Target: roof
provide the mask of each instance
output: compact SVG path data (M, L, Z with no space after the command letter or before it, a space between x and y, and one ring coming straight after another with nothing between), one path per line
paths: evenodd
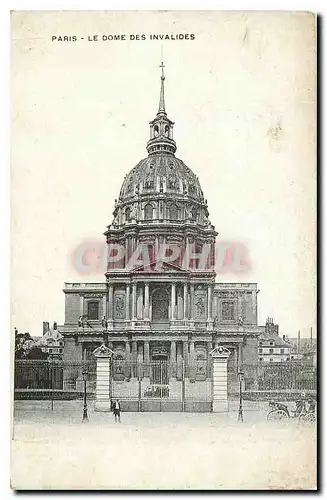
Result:
M291 344L290 343L285 341L280 337L276 335L272 335L270 334L264 333L258 338L258 342L262 341L263 342L269 342L273 341L275 346L278 347L286 347L290 348L291 346Z

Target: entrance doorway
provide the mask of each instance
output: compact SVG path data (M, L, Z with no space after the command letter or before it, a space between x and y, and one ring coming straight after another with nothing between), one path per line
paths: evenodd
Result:
M168 379L169 381L168 372L168 361L167 356L161 355L152 355L151 371L151 375L150 380L152 384L159 385L168 385Z
M159 288L154 290L152 296L152 321L155 323L169 323L169 296L167 291L163 288Z

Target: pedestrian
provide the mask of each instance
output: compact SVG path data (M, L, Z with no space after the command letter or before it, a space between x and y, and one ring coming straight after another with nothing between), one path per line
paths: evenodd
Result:
M121 409L120 404L118 399L117 398L113 405L113 413L115 418L115 422L117 422L117 417L119 423L121 422L120 417Z

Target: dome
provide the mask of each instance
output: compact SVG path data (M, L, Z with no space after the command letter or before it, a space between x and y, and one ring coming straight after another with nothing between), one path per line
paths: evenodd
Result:
M114 219L112 225L108 226L108 230L119 230L125 226L136 224L140 226L150 224L160 226L169 224L196 225L206 230L214 230L208 219L208 210L198 178L175 154L177 148L173 135L174 123L168 118L165 107L164 90L165 77L162 72L160 95L158 111L154 119L150 123L150 136L146 147L149 156L140 161L125 177L120 192L118 200L115 200Z
M185 165L183 161L170 154L159 153L143 159L126 175L120 193L118 203L124 203L133 197L138 194L147 196L162 193L180 195L184 197L186 196L194 201L203 202L203 193L198 179L192 171Z

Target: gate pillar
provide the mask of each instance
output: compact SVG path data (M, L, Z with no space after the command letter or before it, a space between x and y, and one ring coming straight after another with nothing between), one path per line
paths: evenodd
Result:
M230 351L226 348L222 346L216 346L210 353L213 359L212 389L212 412L227 412L228 410L227 381L227 361L230 354Z
M111 358L113 351L109 348L103 344L92 352L96 359L96 388L95 411L111 411Z

